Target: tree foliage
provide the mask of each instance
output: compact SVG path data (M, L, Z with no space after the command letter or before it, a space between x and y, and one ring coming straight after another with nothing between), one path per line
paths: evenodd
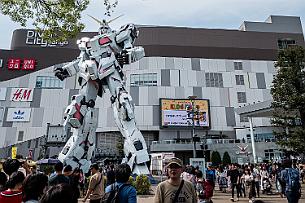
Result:
M142 174L143 175L140 175L136 177L136 182L135 180L134 185L137 191L137 194L142 195L148 195L150 193L150 189L151 185L148 177L147 176Z
M226 165L231 164L231 158L228 152L226 151L223 155L223 160L222 158L223 165Z
M278 144L289 149L299 153L304 153L305 149L305 144L304 140L305 132L305 71L304 67L305 63L305 57L304 48L298 46L294 46L280 51L275 66L277 70L277 74L274 78L271 92L273 99L272 106L274 110L272 121L273 125L282 129L278 132L274 132L277 139Z
M214 166L218 166L221 162L221 157L218 151L213 151L211 157L211 161Z
M80 21L82 12L86 9L90 1L88 0L0 0L0 10L3 14L8 16L15 22L20 23L21 26L25 27L27 23L31 22L35 28L42 33L42 37L47 40L52 41L56 40L59 41L63 41L69 38L73 38L80 32L84 29L85 25ZM104 14L110 16L113 9L118 4L118 0L103 0L106 12Z

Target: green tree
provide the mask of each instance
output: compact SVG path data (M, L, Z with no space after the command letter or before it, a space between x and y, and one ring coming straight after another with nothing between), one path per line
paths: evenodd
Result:
M30 21L36 29L42 33L42 37L47 40L51 41L63 41L69 38L74 38L80 32L85 28L84 24L80 22L82 12L86 9L90 1L88 0L0 0L0 9L1 13L8 16L15 22L20 23L21 26L25 27ZM113 11L113 8L117 6L118 2L117 0L100 0L104 3L105 9L105 15L110 16Z
M304 67L305 63L304 52L304 48L296 45L280 51L275 66L277 70L277 74L274 78L271 92L273 99L272 106L274 109L272 121L273 125L279 127L281 130L274 132L279 145L284 147L289 150L292 150L299 153L304 153L305 149L304 135L305 135L305 71Z
M218 151L213 151L211 157L211 161L214 166L218 166L221 162L221 157Z
M227 151L223 154L223 158L222 161L224 166L228 164L231 164L231 158L228 152Z

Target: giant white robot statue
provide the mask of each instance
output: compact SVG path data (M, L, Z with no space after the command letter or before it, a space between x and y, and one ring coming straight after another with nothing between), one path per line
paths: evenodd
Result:
M149 158L145 141L135 122L134 108L131 97L125 88L122 69L124 64L132 63L144 57L145 53L143 47L134 47L133 44L138 35L138 31L132 23L121 27L118 31L113 31L105 20L101 21L94 19L100 23L99 34L91 38L84 37L77 41L78 46L80 50L80 55L73 61L60 68L55 68L55 75L61 80L77 74L79 83L81 87L78 95L72 96L72 102L66 109L64 113L64 128L67 135L72 128L72 135L60 153L58 158L65 164L81 168L84 172L88 172L91 162L92 154L95 148L95 132L97 125L97 120L94 108L97 96L103 97L105 86L108 86L111 94L111 100L114 117L117 125L124 138L124 151L125 155L123 162L129 164L133 172L137 174L150 174L146 164Z

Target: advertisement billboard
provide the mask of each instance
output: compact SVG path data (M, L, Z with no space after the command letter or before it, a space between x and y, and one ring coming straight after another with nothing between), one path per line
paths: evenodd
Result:
M29 102L33 100L33 89L25 88L12 88L10 98L11 101L15 101L18 102L16 101L25 102Z
M193 127L193 116L194 118L194 123L195 127L210 128L210 117L209 104L209 100L205 99L197 99L193 100L187 99L160 99L160 103L161 119L160 118L162 128L173 127ZM193 115L193 105L194 102L194 117Z
M31 108L8 108L7 117L6 121L7 120L9 122L19 122L30 121L31 112Z

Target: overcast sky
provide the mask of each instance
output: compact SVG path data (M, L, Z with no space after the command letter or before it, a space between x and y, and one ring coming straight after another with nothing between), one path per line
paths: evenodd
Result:
M123 14L125 15L111 24L114 28L118 28L121 24L131 23L145 25L177 26L203 28L238 29L243 21L265 21L269 15L280 15L297 16L301 17L304 31L305 23L305 4L304 0L119 0L119 3L113 14L113 17ZM91 0L89 7L84 13L82 20L86 26L85 31L97 31L98 25L85 14L89 14L100 19L104 18L105 8L103 4L103 0ZM1 26L0 49L9 49L13 30L21 28L17 23L13 23L8 17L0 14L0 24ZM26 28L32 28L30 25Z

